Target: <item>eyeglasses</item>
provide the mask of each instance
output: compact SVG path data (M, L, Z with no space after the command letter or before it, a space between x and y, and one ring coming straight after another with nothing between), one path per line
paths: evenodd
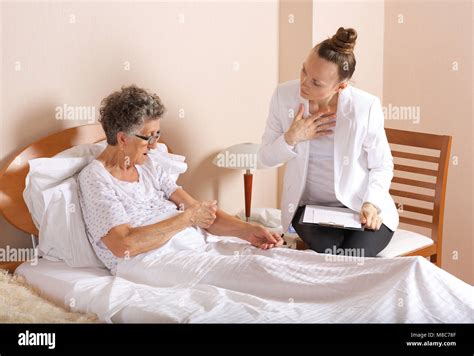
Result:
M156 135L152 136L146 136L135 134L133 135L143 140L148 141L148 145L152 145L156 143L159 139L161 135L161 131L158 131Z

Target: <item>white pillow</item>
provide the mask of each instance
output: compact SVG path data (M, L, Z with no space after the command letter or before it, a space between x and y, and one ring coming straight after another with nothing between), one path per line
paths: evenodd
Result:
M40 223L43 218L43 215L54 191L50 189L55 187L68 178L79 172L105 149L106 145L106 141L102 141L96 144L86 144L75 146L62 152L51 158L40 158L29 160L30 169L25 181L25 189L23 193L24 200L31 214L33 222L38 230L40 229Z
M49 189L51 198L43 215L39 231L39 250L44 258L51 260L62 260L72 267L105 267L103 263L98 259L86 235L84 223L77 192L77 183L75 177L70 177L58 185Z
M168 154L167 146L163 144L158 144L156 149L150 151L148 155L151 159L151 161L155 166L159 165L169 174L172 179L176 182L179 176L179 174L184 173L187 169L187 165L184 161L186 157L169 153Z
M30 169L26 179L23 195L26 204L39 231L39 248L43 257L55 260L63 260L72 267L92 267L103 266L102 262L97 258L87 237L77 192L77 174L103 151L107 143L103 141L96 144L86 144L76 146L62 152L51 158L40 158L29 160ZM159 144L157 149L151 150L149 156L152 164L161 166L176 180L180 173L187 171L187 165L184 161L185 157L167 153L166 145Z
M55 191L55 187L78 172L88 164L95 157L91 156L83 157L59 158L40 158L29 160L30 169L25 182L25 189L23 193L24 200L31 214L34 223L38 230L39 230L43 215Z

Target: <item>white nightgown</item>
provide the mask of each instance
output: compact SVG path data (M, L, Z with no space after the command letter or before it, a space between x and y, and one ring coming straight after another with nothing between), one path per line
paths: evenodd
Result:
M133 227L141 226L147 221L161 215L165 216L177 210L177 206L172 202L168 200L170 196L176 189L180 188L160 166L155 167L148 158L144 165L136 165L139 176L139 182L128 182L120 180L111 175L100 161L94 160L81 171L78 176L79 198L85 223L87 235L98 257L114 275L118 260L101 240L115 226L128 223Z

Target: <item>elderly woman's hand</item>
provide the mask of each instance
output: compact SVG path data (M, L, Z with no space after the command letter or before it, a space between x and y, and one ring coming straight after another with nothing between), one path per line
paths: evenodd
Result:
M203 202L199 202L191 206L187 209L184 212L189 220L188 220L193 226L197 226L201 228L206 229L210 227L214 222L216 218L217 206L217 201L207 201Z
M378 211L376 207L372 204L368 202L365 202L362 207L362 208L360 212L360 222L365 225L366 230L367 229L374 230L379 230L381 226L382 222L382 218L378 215Z
M245 232L245 239L253 245L262 249L268 249L282 246L284 241L277 232L271 232L262 226L257 224L252 223L248 223L247 228Z

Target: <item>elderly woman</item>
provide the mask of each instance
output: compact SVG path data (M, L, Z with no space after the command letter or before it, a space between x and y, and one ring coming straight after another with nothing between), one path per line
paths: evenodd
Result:
M111 272L115 273L119 258L126 258L163 247L179 232L189 227L198 227L206 230L215 235L236 236L262 249L268 249L282 244L281 238L275 233L271 233L261 226L244 222L227 214L218 208L215 201L197 201L173 181L161 167L155 168L147 156L149 150L155 148L161 132L159 120L164 112L164 107L158 96L135 86L130 86L112 94L103 100L100 110L100 122L106 134L107 146L101 154L80 172L78 177L79 187L79 196L88 236L97 255ZM146 226L145 222L154 219L160 221ZM189 247L191 250L196 242L189 239Z

